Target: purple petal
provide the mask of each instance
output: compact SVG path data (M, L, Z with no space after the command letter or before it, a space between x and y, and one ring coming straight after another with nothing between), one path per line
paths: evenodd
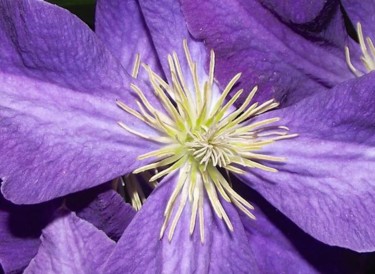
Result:
M0 195L0 265L6 273L17 273L22 271L36 254L40 245L40 241L39 238L42 230L48 222L59 203L57 201L39 205L27 206L17 206L12 204L7 201Z
M112 189L106 186L84 191L73 195L67 199L66 203L69 209L76 211L77 216L91 223L99 229L105 232L111 239L116 241L120 238L124 231L135 215L135 211L129 204L125 203L124 199Z
M330 20L326 17L329 17L333 7L337 7L337 1L333 0L325 1L327 0L319 0L315 1L305 0L299 0L291 2L289 1L262 0L261 0L260 2L266 7L275 13L283 19L283 21L292 23L297 24L308 24L314 23L316 24L324 20Z
M2 144L0 151L0 177L3 181L2 190L6 198L16 203L36 203L98 185L133 170L142 163L136 161L137 156L156 148L156 144L147 143L122 129L117 125L117 121L126 121L127 125L143 132L138 120L118 108L115 101L121 92L125 95L129 91L123 87L129 79L121 67L90 30L76 18L64 10L41 1L1 1L0 6L2 16L0 20L0 56L2 61L0 65L1 98L0 116L0 137ZM134 99L128 105L135 105Z
M184 210L178 224L171 242L169 242L166 235L159 241L159 235L163 220L163 212L175 184L176 176L169 176L155 189L142 208L125 231L103 270L107 273L232 273L258 273L252 252L247 248L249 244L237 213L231 205L227 205L225 209L230 217L235 229L234 233L229 232L223 223L214 216L209 203L205 205L204 213L205 223L205 241L203 245L200 240L198 229L194 232L193 236L189 236L189 230L190 214L188 210Z
M371 37L371 39L375 39L375 16L374 18L375 10L375 6L373 0L354 1L356 0L342 0L341 2L351 21L354 25L359 22L361 23L363 30L364 34Z
M291 139L278 141L268 147L266 152L287 158L285 164L266 164L279 169L278 173L261 172L255 169L251 170L242 179L261 193L264 197L305 231L317 239L330 245L335 245L362 252L375 250L375 239L371 236L374 232L373 221L375 217L375 186L373 174L374 168L375 122L375 74L371 73L355 80L348 81L328 91L317 92L314 96L301 101L297 105L266 114L261 118L272 117L282 117L281 124L290 128L293 133L299 133L298 137Z
M1 48L0 52L1 60L0 69L2 74L7 73L13 75L24 76L70 89L81 92L103 96L118 97L123 94L123 83L129 76L125 74L120 65L89 28L75 16L60 7L41 1L19 0L21 1L1 0L0 5L0 11L2 15L0 22L0 38Z
M96 7L96 18L95 31L100 39L101 38L103 42L120 61L126 70L130 73L133 69L136 53L140 54L142 62L146 63L152 67L154 71L161 72L160 66L155 49L142 14L140 10L138 2L133 0L129 1L113 0L98 0Z
M170 72L168 66L167 56L173 52L177 53L179 60L184 71L188 71L187 63L184 57L185 55L183 49L182 43L185 38L188 41L189 49L194 60L199 64L197 67L199 77L204 75L203 67L208 61L206 52L203 44L192 39L187 29L186 23L182 13L179 1L171 0L163 0L159 1L147 0L141 0L139 3L153 41L166 76L171 84Z
M136 54L139 53L141 62L147 64L155 72L164 78L164 71L171 81L170 72L168 68L167 56L174 50L178 52L180 57L183 56L182 43L183 39L187 37L187 30L180 11L179 10L179 4L175 1L168 0L163 2L157 2L153 1L144 3L139 3L132 0L130 1L108 0L110 1L99 1L97 13L97 32L99 36L127 70L128 72L132 71ZM137 83L150 101L157 109L162 110L159 99L154 95L153 88L150 87L148 74L141 65L137 79ZM194 43L190 41L189 47L196 53L205 55L204 47L198 43ZM174 28L174 37L170 36L167 40L165 30ZM133 97L126 93L119 98L129 97L131 104L135 105L135 101ZM180 59L182 67L186 66L184 59ZM142 11L140 7L144 4L145 6ZM164 20L165 16L171 20ZM202 67L198 67L199 73Z
M247 233L250 245L261 273L284 273L287 269L289 273L335 273L339 274L362 273L366 256L341 248L328 246L313 238L304 232L272 206L262 197L257 193L244 186L238 192L245 198L255 207L254 213L257 219L255 221L250 219L245 214L240 214L241 220Z
M103 232L97 229L89 223L79 218L73 213L64 212L44 230L41 239L41 244L38 253L26 269L24 273L98 273L104 262L113 249L115 245Z
M227 83L238 71L242 73L239 86L247 90L253 86L259 85L258 101L262 101L274 97L283 104L290 104L314 93L317 89L331 87L344 80L353 77L345 62L344 49L346 35L337 4L334 8L331 21L315 32L300 31L297 27L288 25L282 22L257 1L237 1L227 0L198 2L189 0L184 0L182 6L190 33L197 39L204 40L206 47L215 50L217 58L216 67L216 77L222 85ZM335 36L334 41L327 41L324 35L325 31Z

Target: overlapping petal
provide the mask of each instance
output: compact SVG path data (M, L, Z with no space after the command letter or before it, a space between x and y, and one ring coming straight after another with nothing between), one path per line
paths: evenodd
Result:
M183 58L185 55L182 45L182 41L186 39L188 43L190 52L194 57L194 61L201 65L196 66L198 77L200 80L207 74L204 70L204 65L208 65L208 58L209 54L207 54L203 44L193 39L188 31L185 19L182 13L180 4L178 1L170 0L154 1L150 0L141 0L139 3L148 28L157 52L161 65L170 84L172 81L168 65L168 55L176 52L182 69L186 72L184 76L189 77L189 67L185 58ZM187 81L187 84L193 88L192 83L193 82Z
M268 149L270 153L288 158L284 164L272 165L280 171L276 173L259 172L251 169L242 177L244 182L256 189L269 201L305 231L314 237L328 244L345 247L358 251L374 251L375 243L373 236L373 224L375 208L375 187L373 174L375 159L375 126L374 89L375 74L371 73L358 79L345 82L328 91L323 90L293 106L277 111L268 113L264 116L281 117L283 125L287 126L294 132L300 135L295 138L281 141L270 145Z
M373 1L369 0L360 1L350 0L341 0L342 4L350 19L354 25L360 22L364 31L364 35L369 36L374 42L375 36L375 16L374 18L375 10L375 5Z
M162 72L154 45L149 33L141 11L139 7L138 1L133 0L129 1L113 0L98 0L96 6L95 31L99 38L101 38L103 42L120 61L124 67L130 74L133 70L136 54L140 54L141 61L149 65L153 68L153 70L162 75Z
M238 72L243 72L239 85L247 90L253 86L259 85L260 91L256 97L258 101L275 98L284 105L288 105L314 93L319 88L329 88L342 81L353 77L347 67L344 54L344 48L346 36L341 16L334 15L339 12L338 2L334 4L332 21L326 20L319 29L302 32L299 27L280 21L274 13L267 9L258 1L235 1L227 0L198 2L187 0L182 2L182 7L188 26L189 30L193 37L204 41L208 49L214 49L217 57L217 64L216 76L222 86L226 83ZM312 14L304 9L302 14ZM335 37L330 40L326 37ZM285 4L274 4L281 6Z
M79 218L73 213L65 212L61 212L61 216L57 216L55 220L44 230L41 239L41 245L36 256L25 270L25 273L100 273L100 270L108 255L113 249L116 243L111 240L102 232L89 223Z
M291 273L334 273L341 274L362 273L364 270L364 263L366 258L355 252L341 248L329 246L311 237L299 228L279 211L268 203L264 198L254 191L239 184L239 192L254 205L255 209L256 220L252 220L243 214L240 214L241 220L247 234L249 241L249 246L253 253L261 273L284 273L286 269Z
M0 26L1 59L0 64L1 97L0 116L0 137L2 145L0 149L0 176L4 182L1 189L5 197L16 203L36 203L94 186L135 169L140 163L135 160L138 155L154 149L156 145L152 142L145 144L142 139L128 133L117 125L117 121L125 120L128 125L142 131L142 127L133 116L127 115L116 106L115 100L129 93L130 78L115 59L88 27L65 10L41 1L4 1L0 2L1 15ZM130 105L135 104L135 100L131 100Z
M0 56L1 74L8 74L16 76L23 76L83 93L105 97L119 96L123 94L124 83L128 76L124 72L120 65L89 28L75 16L66 10L43 1L27 0L16 1L2 0L0 4L1 17L0 22L1 45Z
M19 273L25 268L36 254L40 245L39 237L40 237L42 229L46 226L55 210L58 206L59 202L55 201L38 205L26 206L19 206L11 204L0 195L0 270L2 268L5 273Z
M316 28L320 25L319 23L324 20L329 20L330 18L329 14L333 6L337 6L337 1L335 0L324 1L324 0L311 1L307 0L299 0L291 2L287 1L265 0L258 1L283 19L283 21L301 25L304 24L310 24L314 23Z
M135 211L129 204L125 203L124 199L111 188L107 185L109 184L74 194L65 201L68 208L76 212L77 216L91 223L101 230L105 232L111 239L116 241L120 238L124 231L135 215Z

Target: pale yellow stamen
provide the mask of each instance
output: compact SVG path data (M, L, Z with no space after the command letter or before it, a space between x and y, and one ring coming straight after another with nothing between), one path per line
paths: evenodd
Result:
M118 123L122 128L131 133L140 137L148 140L157 142L162 143L169 143L169 139L164 137L147 136L147 135L141 133L134 130L130 128L122 122L118 122Z
M145 200L145 196L141 187L135 176L136 175L130 174L128 175L123 177L123 179L125 186L126 191L127 191L130 198L130 202L134 209L138 211L139 210L140 210Z
M117 178L112 181L112 188L118 192L126 201L130 203L133 208L137 211L141 209L146 199L144 192L145 187L153 189L156 187L156 183L150 183L149 181L152 176L158 172L154 170L152 171L147 171L137 175L131 174L125 175L127 176L122 176Z
M358 21L357 26L357 32L362 55L360 58L362 63L363 63L365 71L365 73L368 73L371 71L375 70L375 48L372 41L369 37L364 38L361 25ZM346 46L345 49L345 55L347 64L349 68L355 76L359 77L363 75L364 73L363 71L357 69L352 63L350 57L350 52L348 46Z
M137 78L138 76L141 60L140 58L140 54L138 53L137 53L135 59L133 67L132 74L131 74L133 78Z
M150 170L159 169L157 173L148 179L152 182L172 172L178 179L164 212L165 219L160 232L161 239L168 229L168 240L172 239L181 216L186 207L190 207L191 211L189 227L189 233L193 234L198 218L200 238L203 243L205 238L204 223L204 208L207 198L217 217L222 220L231 232L235 229L220 199L233 204L250 218L256 219L252 212L253 206L234 191L227 177L223 176L219 168L228 173L244 174L249 168L255 168L269 172L278 172L275 168L269 166L264 162L284 162L286 158L263 154L260 151L266 146L280 140L296 137L296 134L288 134L289 129L283 126L273 125L281 119L279 117L260 119L255 117L277 107L278 103L271 99L261 104L251 102L257 90L257 86L253 88L239 108L231 110L244 92L241 88L228 100L228 96L241 76L240 72L232 78L219 97L214 95L216 88L214 81L215 53L211 50L209 72L202 84L198 70L198 64L193 61L186 40L184 40L183 47L190 78L186 77L176 52L168 56L168 62L172 81L169 85L147 65L141 65L146 71L155 94L164 108L164 112L157 110L147 99L142 90L134 84L130 86L140 100L136 102L140 111L133 110L121 102L117 103L122 109L150 126L156 131L155 135L149 135L132 129L122 122L118 122L125 130L142 138L155 141L161 144L161 148L139 156L140 160L153 158L154 162L136 169L133 173L140 173Z

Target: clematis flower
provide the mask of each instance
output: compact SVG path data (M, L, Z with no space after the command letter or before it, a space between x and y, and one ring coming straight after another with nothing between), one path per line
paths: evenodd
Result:
M131 172L166 166L152 179L162 179L144 207L127 228L111 258L102 267L109 272L121 270L131 271L140 266L148 270L177 269L180 262L176 254L181 249L188 259L181 266L190 265L192 271L198 266L205 270L228 270L237 265L239 270L258 271L258 266L250 248L242 219L261 215L247 200L236 193L219 169L236 173L241 180L261 193L306 232L326 243L363 251L373 250L374 243L368 237L373 230L368 221L373 211L371 170L372 164L373 113L366 107L373 103L369 86L371 75L358 82L348 82L331 90L317 90L309 98L299 97L295 104L276 111L277 103L270 98L258 104L250 102L255 90L245 96L246 100L236 109L232 104L237 97L240 102L240 92L231 99L225 97L240 76L233 74L233 81L214 81L217 69L214 63L214 52L208 53L202 42L191 39L178 1L143 1L139 2L107 1L99 2L97 32L102 41L77 19L64 10L40 1L0 1L1 63L1 133L6 145L1 148L0 175L3 181L2 192L6 198L16 203L37 203L89 188ZM130 248L126 262L117 261L127 239L138 240ZM149 265L143 264L152 254L158 254L158 266L153 259ZM139 57L146 64L144 72L138 71ZM155 252L149 253L143 251L147 243ZM189 9L183 5L184 15L189 18ZM148 228L145 233L137 237L140 228ZM358 99L352 91L354 87L361 95ZM301 211L308 212L309 219L301 215ZM116 107L115 98L125 102L119 103Z
M345 101L351 98L352 89L357 87L346 84L329 91L325 89L317 90L315 95L310 98L302 99L302 102L285 109L277 111L281 117L289 117L288 122L302 131L304 136L300 135L296 138L281 141L279 146L275 146L280 142L276 142L271 146L278 147L278 151L287 151L291 152L286 162L279 170L274 176L270 173L260 174L255 170L248 172L247 178L242 177L244 182L250 182L251 186L257 189L272 201L290 217L310 233L327 243L349 247L361 251L363 246L370 244L365 236L358 246L354 237L359 226L366 227L366 234L372 231L371 225L365 225L366 217L354 225L345 217L345 205L339 202L346 200L357 200L356 205L363 206L362 202L364 197L368 197L366 204L371 207L371 194L364 194L360 191L349 194L345 190L351 183L353 176L350 180L344 179L350 177L343 172L342 166L356 164L353 160L352 156L363 158L365 167L371 165L371 160L357 154L347 157L339 152L344 147L351 149L346 145L354 134L350 134L341 127L350 127L345 121L353 117L351 113L340 114L341 104L340 98ZM151 198L126 231L111 259L107 270L115 272L127 269L135 270L142 265L142 271L161 270L170 271L178 269L177 262L165 263L172 254L179 254L179 257L189 257L184 252L191 254L206 254L205 258L210 257L212 250L202 251L187 239L191 222L191 212L181 212L180 222L185 222L185 232L178 231L178 235L171 235L178 238L176 244L172 238L171 246L164 242L153 242L155 245L149 246L153 238L157 237L158 232L151 229L156 224L163 225L163 219L154 215L156 208L163 207L168 202L167 197L173 193L171 189L169 195L155 191L152 195L157 197ZM151 35L159 35L166 22L155 19L154 13L158 11L162 14L161 10L148 1L147 5L141 5L143 14L151 30ZM218 270L226 265L226 261L215 261L205 264L197 258L189 270L197 270L193 267L205 269L216 266ZM114 264L120 259L120 254L129 254L126 265ZM238 258L246 257L249 262L252 255L233 256L232 252L230 256L221 256L220 258L227 257L236 262ZM367 97L366 101L372 98L370 94L366 95L366 83L361 90L363 98ZM212 234L207 245L214 246L217 239ZM330 227L333 223L332 218L341 224L330 232ZM309 219L300 214L301 210L309 209ZM177 179L172 177L166 178L164 184L170 184ZM371 182L371 175L362 173L359 178L367 177L366 181ZM179 7L170 8L170 13L176 15L179 11ZM140 227L146 227L141 233L142 239L136 237ZM177 24L174 20L170 27L175 34ZM151 250L149 254L142 248L147 243ZM288 193L294 199L286 198L282 193ZM188 250L178 250L178 246L186 246ZM262 116L272 118L272 111ZM166 42L164 39L158 51L161 51ZM333 172L340 164L340 173ZM213 214L209 207L205 215ZM220 230L217 226L211 224L210 228ZM240 238L241 233L236 234L235 228L233 234ZM326 110L325 105L330 105L330 112ZM362 141L358 139L358 145L362 148ZM298 172L288 169L288 166L295 168ZM358 124L363 125L363 119L359 119ZM324 161L325 165L318 165L319 161ZM230 216L235 219L235 213L231 212ZM235 265L250 265L239 262ZM202 25L196 29L205 30ZM288 145L282 146L282 142L288 142ZM356 109L352 109L353 113L359 113ZM137 240L144 244L134 244ZM366 126L360 132L367 131ZM346 66L344 58L341 63ZM315 145L319 146L319 149L314 149ZM204 18L199 15L194 18ZM238 222L236 227L242 227ZM334 147L341 147L338 151ZM202 8L195 11L208 9ZM327 104L320 105L323 101ZM186 8L185 13L190 12ZM368 78L367 83L372 82ZM334 101L337 107L333 107ZM308 144L305 148L303 143ZM219 240L224 242L223 237ZM299 144L301 137L303 141ZM163 181L159 187L162 188ZM323 212L327 213L325 218ZM313 125L313 130L309 127ZM279 175L283 179L278 179ZM365 212L370 212L366 208ZM306 162L310 159L311 163ZM301 117L301 120L295 117Z

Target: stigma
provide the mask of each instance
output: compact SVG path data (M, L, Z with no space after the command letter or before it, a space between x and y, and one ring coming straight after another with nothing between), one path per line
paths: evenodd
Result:
M366 73L368 73L374 70L375 70L375 49L374 45L372 41L369 37L364 37L361 24L358 21L357 26L357 32L361 51L362 55L361 55L360 59L364 67ZM363 71L357 69L352 63L350 57L350 52L348 46L346 46L345 49L345 55L347 64L349 68L355 76L359 77L363 75L364 73Z
M267 166L264 162L285 162L285 158L260 153L263 148L271 143L298 136L290 133L287 127L274 125L281 119L278 117L263 119L259 115L278 107L278 103L272 99L260 104L252 100L257 91L257 86L250 91L241 105L236 109L235 104L244 91L240 88L232 97L228 96L240 78L240 73L234 76L220 94L214 79L215 59L214 50L210 51L210 62L208 75L198 75L198 63L194 62L185 39L182 46L187 64L185 72L179 58L175 52L168 56L168 61L171 78L170 84L166 82L148 66L144 64L140 65L140 60L138 56L132 74L134 78L138 73L138 69L142 66L146 71L154 93L160 101L158 108L152 105L138 86L132 84L131 88L138 96L138 110L134 110L121 101L117 101L118 106L152 128L158 133L154 136L137 131L120 121L119 125L125 130L144 139L160 143L160 149L138 156L139 160L150 158L153 162L134 170L134 174L155 170L159 170L150 178L150 182L155 182L167 175L172 173L177 175L177 181L164 211L164 221L160 231L160 239L166 234L170 242L183 212L187 207L190 215L189 231L191 236L198 229L201 241L205 240L204 217L204 205L208 202L218 218L222 220L230 231L235 230L222 202L231 203L250 218L255 219L253 212L254 207L232 189L229 173L242 174L254 168L269 172L278 172L275 168Z

